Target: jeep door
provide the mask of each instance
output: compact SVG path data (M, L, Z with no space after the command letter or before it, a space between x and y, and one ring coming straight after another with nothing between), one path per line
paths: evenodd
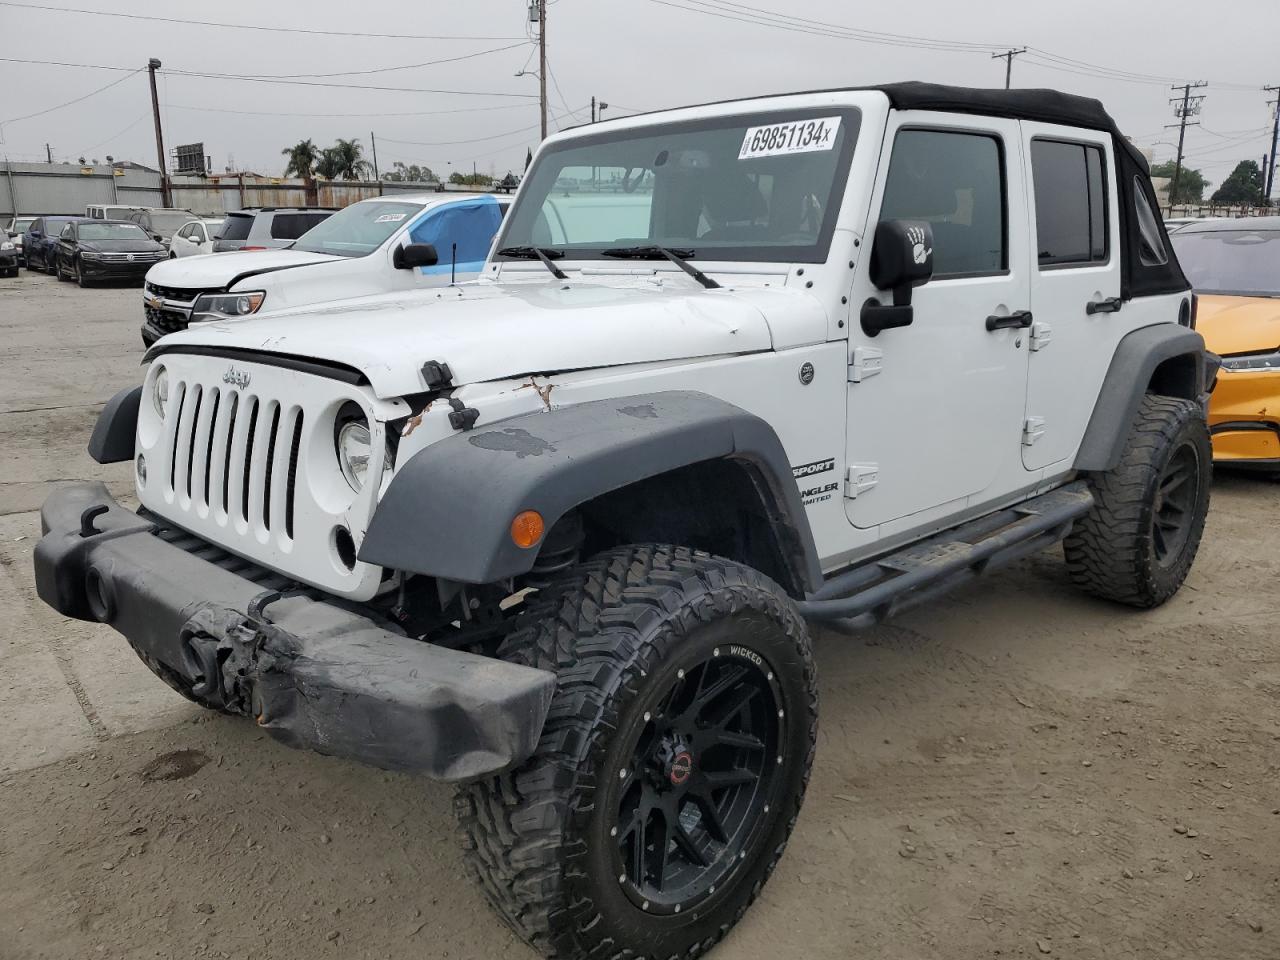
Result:
M1022 126L1032 199L1029 208L1036 255L1031 268L1031 305L1035 319L1029 335L1026 428L1022 456L1026 470L1069 471L1118 341L1133 325L1127 321L1136 312L1120 310L1120 234L1114 208L1116 192L1111 138L1109 133L1023 121Z
M855 527L879 529L881 538L906 532L1018 491L1028 483L1019 452L1027 374L1023 323L1030 304L1028 281L1029 247L1020 133L1017 121L921 111L891 112L865 236L873 237L878 220L926 221L933 231L933 279L913 291L913 323L869 337L860 327L860 306L870 297L889 304L892 293L874 289L869 278L870 250L861 255L850 300L850 382L848 387L846 514Z

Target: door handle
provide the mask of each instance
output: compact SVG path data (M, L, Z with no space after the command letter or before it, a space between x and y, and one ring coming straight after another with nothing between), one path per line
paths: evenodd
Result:
M1018 328L1029 328L1033 322L1033 313L1028 310L1019 310L1004 316L992 315L987 317L985 322L986 328L989 332L1001 329Z
M1119 312L1124 302L1118 297L1112 297L1096 301L1091 301L1086 304L1086 315L1094 315L1100 313L1114 313Z

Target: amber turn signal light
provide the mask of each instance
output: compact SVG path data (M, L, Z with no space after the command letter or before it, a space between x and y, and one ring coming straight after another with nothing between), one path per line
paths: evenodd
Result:
M538 512L531 510L526 510L516 515L511 524L510 533L513 541L519 548L529 548L537 544L543 536L544 530L544 520Z

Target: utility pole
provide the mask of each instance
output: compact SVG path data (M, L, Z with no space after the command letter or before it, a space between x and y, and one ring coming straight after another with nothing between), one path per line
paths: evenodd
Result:
M1182 163L1184 156L1185 130L1188 124L1188 118L1199 114L1204 99L1204 95L1192 96L1190 90L1206 87L1208 82L1202 81L1181 85L1175 85L1170 89L1182 91L1182 98L1170 98L1169 102L1175 104L1175 115L1180 119L1178 124L1166 125L1166 129L1176 126L1180 129L1174 175L1171 182L1169 196L1169 204L1171 213L1177 198L1177 191L1181 175ZM1199 122L1192 121L1193 126Z
M992 59L1006 59L1006 68L1005 89L1008 90L1011 86L1011 71L1013 59L1015 56L1028 52L1026 47L1015 50L1011 49L1004 53L992 54Z
M375 178L379 186L379 197L383 193L377 157L376 146L376 140L373 130L370 134L372 158Z
M546 21L546 13L547 5L546 0L534 0L537 4L539 28L539 56L540 60L539 73L541 121L541 137L544 141L548 134L547 83Z
M1263 206L1269 205L1272 191L1276 162L1277 145L1280 140L1280 86L1266 86L1263 91L1277 94L1277 100L1267 101L1268 105L1274 106L1274 114L1272 138L1269 159L1264 172L1264 183Z
M157 149L157 153L162 199L162 205L167 208L171 206L164 148L156 82L156 70L162 66L161 61L155 58L150 58L148 62L149 81Z
M53 162L50 144L46 143L46 148L47 162L51 165Z
M595 124L596 120L596 97L593 95L591 99L591 123Z

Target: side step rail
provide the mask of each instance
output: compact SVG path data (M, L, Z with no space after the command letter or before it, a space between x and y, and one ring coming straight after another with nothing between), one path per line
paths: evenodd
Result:
M840 626L853 629L867 627L947 591L978 576L1049 547L1067 536L1076 520L1090 510L1095 500L1087 483L1081 480L959 527L834 576L798 606L804 617L819 621L840 621Z

